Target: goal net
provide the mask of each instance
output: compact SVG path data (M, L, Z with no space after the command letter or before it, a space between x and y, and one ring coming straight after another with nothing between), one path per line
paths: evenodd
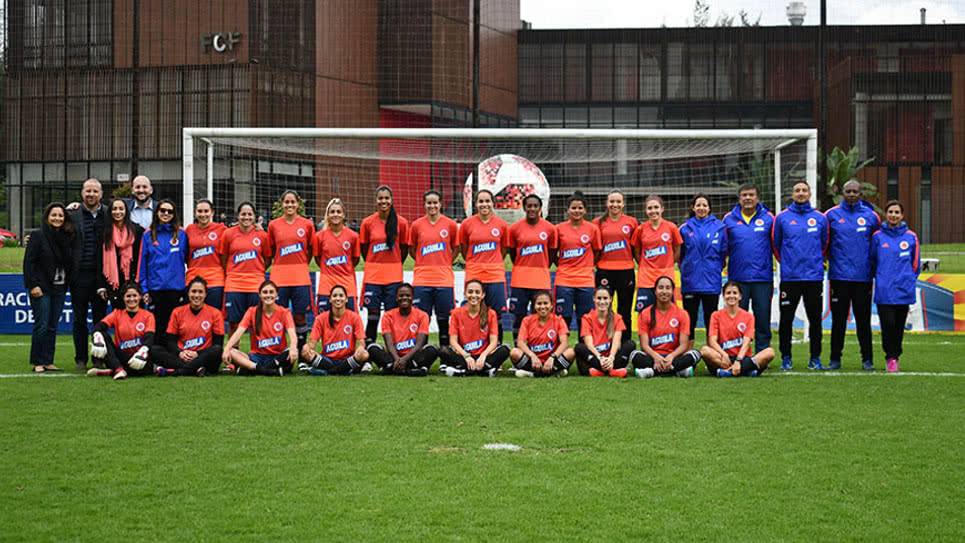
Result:
M576 191L584 193L590 219L606 212L606 196L615 189L625 194L626 212L642 220L646 196L657 193L665 201L665 218L679 224L686 220L692 198L699 192L709 197L714 215L721 217L735 205L738 187L749 182L759 187L763 202L776 213L786 202L792 185L801 179L808 182L816 196L817 147L815 130L667 130L511 129L184 128L183 133L183 205L187 211L202 196L215 202L216 217L231 224L239 202L252 201L265 223L272 218L273 205L284 190L293 189L305 199L305 214L318 224L328 201L336 196L345 201L348 225L357 224L374 210L375 187L383 184L392 187L397 212L411 220L423 215L422 195L430 188L442 193L444 213L459 221L472 212L470 194L481 186L494 192L499 213L510 221L521 215L520 200L527 191L543 191L546 218L555 223L566 220L567 199Z

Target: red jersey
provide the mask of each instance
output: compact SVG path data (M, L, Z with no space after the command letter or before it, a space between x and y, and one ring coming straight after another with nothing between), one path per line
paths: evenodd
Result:
M754 354L752 342L755 328L755 319L753 314L739 307L736 314L731 318L726 309L715 311L711 316L710 323L707 330L708 337L716 336L719 346L733 358L739 353L744 338L749 339L747 355L749 356Z
M645 332L648 336L651 348L658 353L664 355L668 354L675 350L680 344L681 334L689 334L690 321L688 313L673 303L666 313L656 310L656 322L651 330L650 325L651 305L644 309L638 316L638 331L642 337Z
M676 225L668 220L662 220L655 229L649 221L641 223L634 232L631 242L633 247L639 250L640 260L637 281L637 288L653 288L657 279L661 276L673 277L674 267L674 249L684 243Z
M259 286L265 279L265 265L264 258L269 255L267 233L254 227L247 233L241 231L239 225L226 229L219 241L218 253L227 256L225 291L230 292L257 292Z
M213 339L215 335L224 335L224 323L221 311L205 304L196 314L188 304L178 307L172 312L166 333L177 337L178 349L185 350L200 351L213 347Z
M559 248L555 285L560 286L583 288L591 288L595 286L594 267L594 251L600 251L602 246L599 228L591 222L585 221L578 227L574 227L569 220L556 226Z
M631 239L638 226L637 220L631 216L625 214L615 221L606 216L595 219L594 223L600 228L602 245L602 250L597 266L600 270L633 270L634 266Z
M524 338L530 350L537 355L541 362L545 362L559 345L567 341L568 333L568 328L562 317L554 314L550 315L545 324L540 324L538 315L532 314L525 317L522 321L518 337Z
M425 217L415 220L409 228L409 239L408 243L413 249L415 257L413 286L444 287L452 288L454 284L454 277L452 264L453 247L458 236L458 226L452 219L441 215L434 225Z
M484 283L504 283L506 275L504 261L503 248L509 246L508 238L509 226L504 220L496 216L491 216L488 222L482 221L478 215L473 215L462 222L459 227L458 238L456 244L464 248L466 264L465 271L466 280L476 279Z
M341 360L352 356L356 349L357 343L363 341L365 337L365 330L364 325L358 313L346 309L341 318L336 320L334 326L329 326L330 311L323 312L315 319L310 336L312 341L321 342L316 347L316 351L328 358L335 360Z
M320 263L320 268L318 286L318 294L328 296L334 285L340 285L346 288L348 297L357 297L357 288L354 262L358 261L360 254L359 234L344 226L337 236L330 229L326 228L317 232L314 238L313 254L317 256Z
M473 317L469 315L468 306L462 306L454 309L450 315L450 333L457 338L462 348L474 357L478 356L489 344L490 337L498 331L498 317L494 310L488 308L487 324L486 328L482 328L479 323L481 314Z
M114 310L104 318L101 322L114 330L114 343L118 350L128 355L132 355L144 345L143 339L145 334L155 333L156 329L155 319L152 313L141 308L132 316L125 310Z
M223 224L211 222L203 229L196 224L191 224L184 228L188 238L189 252L189 259L187 263L186 282L190 282L194 278L199 276L205 279L209 288L216 287L223 287L225 283L225 275L218 252L219 241L226 228Z
M382 318L380 329L382 334L391 333L396 350L399 356L404 356L415 347L418 334L429 334L429 319L428 314L413 306L408 316L403 316L398 308L387 311Z
M604 355L608 354L611 348L612 336L607 334L607 327L605 322L600 322L595 308L583 316L581 320L580 333L581 338L591 336L594 345L598 352ZM614 326L614 332L619 331L626 331L626 327L620 314L613 312Z
M509 246L513 248L515 256L511 280L511 287L534 289L550 289L550 268L549 251L558 247L556 229L554 225L542 218L534 225L530 225L525 218L513 224L509 230Z
M311 259L312 242L315 232L313 222L303 217L297 216L290 225L283 216L271 221L267 229L268 237L268 254L273 258L270 276L271 280L281 287L311 285L308 266Z
M403 257L399 246L408 242L408 222L399 214L398 219L398 230L395 242L390 250L386 243L385 222L380 219L378 213L374 213L362 220L359 235L359 243L369 247L365 256L365 267L363 279L365 283L382 285L401 282L403 277L402 270Z
M277 305L271 317L263 312L258 334L255 333L255 322L257 306L248 308L239 326L248 329L250 337L250 352L255 354L276 355L283 353L288 347L286 330L294 327L293 318L289 310Z

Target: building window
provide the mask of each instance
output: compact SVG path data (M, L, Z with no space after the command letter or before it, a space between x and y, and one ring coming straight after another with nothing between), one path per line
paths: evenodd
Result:
M661 76L660 52L658 47L642 46L639 52L640 79L639 88L640 88L639 97L641 101L659 101L661 98Z
M113 17L111 0L27 0L16 18L10 21L10 25L20 27L15 34L21 36L22 43L19 48L22 52L22 66L30 68L76 66L110 66L112 59L112 23Z

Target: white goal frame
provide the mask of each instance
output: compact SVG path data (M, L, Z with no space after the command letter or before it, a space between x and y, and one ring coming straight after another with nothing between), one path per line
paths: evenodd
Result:
M781 211L781 148L806 139L806 180L811 188L811 203L816 206L818 150L816 129L546 129L397 128L219 128L189 127L182 130L183 155L183 209L193 210L195 199L195 145L198 140L206 144L206 198L213 198L214 157L215 145L210 138L242 138L265 137L368 139L376 138L419 139L487 138L505 140L553 139L560 140L604 139L621 140L696 140L719 139L770 139L783 141L769 150L774 153L774 178L775 200L773 209L775 213ZM182 214L186 225L193 222L193 214L188 211Z

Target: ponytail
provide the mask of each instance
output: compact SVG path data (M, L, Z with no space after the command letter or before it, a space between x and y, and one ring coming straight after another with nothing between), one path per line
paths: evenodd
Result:
M480 329L485 329L488 325L488 314L489 308L485 301L485 288L482 282L477 279L472 279L467 282L465 286L468 287L468 285L473 283L478 284L483 291L484 295L480 303L480 312L479 323Z
M389 249L393 248L397 240L398 230L398 216L393 203L390 207L387 219L385 224L386 244ZM392 195L393 195L392 189L387 185L380 185L376 190L376 195L380 192L385 191Z

